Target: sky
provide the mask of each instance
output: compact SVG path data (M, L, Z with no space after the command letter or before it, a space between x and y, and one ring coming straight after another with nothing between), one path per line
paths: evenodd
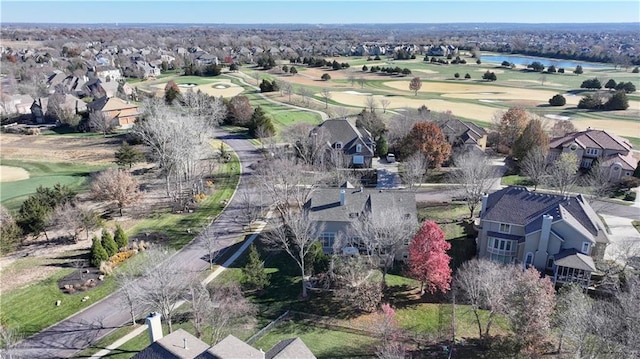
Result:
M322 1L246 1L242 0L230 1L203 0L197 1L167 1L159 0L137 1L112 1L90 0L56 1L0 0L0 22L43 23L185 23L238 24L280 23L311 24L403 23L603 23L640 22L640 0L611 1L603 0L594 1L584 0L513 0L491 1L472 0L462 1L434 1L430 0L396 1L357 0L353 1L326 0Z

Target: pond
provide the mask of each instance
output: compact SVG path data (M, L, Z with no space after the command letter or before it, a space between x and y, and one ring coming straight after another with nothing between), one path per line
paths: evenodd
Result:
M507 61L516 65L525 66L535 61L542 63L546 67L553 65L557 68L564 68L566 71L575 69L577 65L581 65L584 68L594 68L598 69L607 68L612 68L614 65L608 64L594 63L568 60L544 58L518 55L482 55L481 60L484 62L488 62L500 64L504 61Z

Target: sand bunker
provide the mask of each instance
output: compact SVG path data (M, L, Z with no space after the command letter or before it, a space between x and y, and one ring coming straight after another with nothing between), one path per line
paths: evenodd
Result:
M0 182L11 182L23 180L29 178L29 172L22 168L9 166L0 166Z
M362 96L371 95L371 93L364 93L356 91L344 91L345 94L354 95L358 95Z
M556 120L570 120L570 118L569 116L565 116L550 114L545 114L544 117Z
M183 84L179 84L178 87L185 88L191 88L197 86L196 84L192 83L187 83Z
M481 99L478 101L486 103L497 103L502 101L493 100Z

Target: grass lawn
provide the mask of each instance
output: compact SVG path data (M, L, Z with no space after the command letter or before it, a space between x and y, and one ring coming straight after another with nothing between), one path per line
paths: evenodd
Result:
M30 195L34 193L39 186L48 187L52 187L58 183L67 185L72 189L76 191L81 191L86 188L89 174L105 169L105 166L94 166L82 164L62 163L29 162L24 161L0 159L0 164L6 166L21 167L28 171L31 178L19 181L2 183L0 187L0 202L10 210L17 210L25 199Z
M10 327L18 328L21 333L28 335L35 333L69 316L112 293L117 286L111 277L107 277L104 283L94 289L72 295L64 294L58 289L57 281L70 273L74 270L66 268L58 271L47 279L32 285L7 293L2 293L2 320L6 320ZM214 193L201 203L197 210L189 214L182 214L160 213L154 218L143 220L128 231L130 236L146 230L150 230L167 234L171 240L169 245L176 249L181 248L193 239L195 234L187 234L187 228L199 230L211 219L219 214L223 206L222 201L230 198L235 189L239 176L238 158L234 155L231 161L221 166L216 173L214 181L216 185ZM85 302L79 301L86 295L90 296L92 300ZM54 303L57 299L62 299L62 305L56 308Z
M459 220L466 219L469 215L469 209L465 203L453 203L432 205L428 204L418 203L417 207L418 215L418 221L422 223L425 219L437 222L444 222L458 219Z
M64 268L58 271L53 275L46 279L32 285L7 293L2 293L2 320L6 322L9 327L17 329L22 336L28 336L34 334L90 305L112 293L116 286L115 282L111 277L107 277L104 283L91 290L84 292L78 292L72 295L62 293L58 287L58 280L73 272L73 269ZM90 301L82 302L82 298L87 295L91 297ZM55 304L56 300L61 300L61 306L56 308Z
M533 184L526 176L514 175L509 175L507 176L503 176L501 179L501 185L510 186L514 185L517 186L532 186Z
M281 340L294 337L300 337L317 358L374 358L376 340L370 337L341 331L327 329L303 323L288 321L275 328L257 342L252 345L266 351Z

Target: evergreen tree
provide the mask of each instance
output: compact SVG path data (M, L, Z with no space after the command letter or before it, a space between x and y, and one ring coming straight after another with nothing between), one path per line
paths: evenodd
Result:
M625 91L618 91L604 104L605 110L626 110L629 106L628 100Z
M102 232L102 246L106 252L109 258L118 252L118 247L115 241L114 240L113 236L107 229L103 229Z
M118 224L117 226L116 224L116 229L114 235L114 240L118 248L118 249L123 248L127 248L129 243L128 237L122 227Z
M640 160L639 160L633 174L633 177L640 178Z
M583 73L583 69L581 65L577 65L574 71L573 72L578 75L582 74Z
M242 272L244 277L243 280L246 285L251 288L259 291L263 289L268 286L270 281L267 273L265 272L264 263L260 258L260 256L255 245L253 244L250 246L249 259L246 265L242 268Z
M615 89L617 84L615 80L610 78L604 86L606 88L612 90L610 89Z
M258 129L262 129L265 133L272 135L275 134L275 129L271 119L267 116L262 108L259 105L254 111L252 116L250 120L248 129L251 136L255 138L258 133Z
M94 236L92 241L91 254L91 264L95 267L100 267L101 262L108 260L108 255L106 251L102 245L101 240L96 236Z
M376 154L381 158L383 158L388 152L388 144L386 138L383 136L381 136L377 139L376 144Z
M121 146L115 153L116 163L120 166L124 167L125 166L132 167L132 165L143 160L145 158L140 151L130 145L126 142L123 142Z

